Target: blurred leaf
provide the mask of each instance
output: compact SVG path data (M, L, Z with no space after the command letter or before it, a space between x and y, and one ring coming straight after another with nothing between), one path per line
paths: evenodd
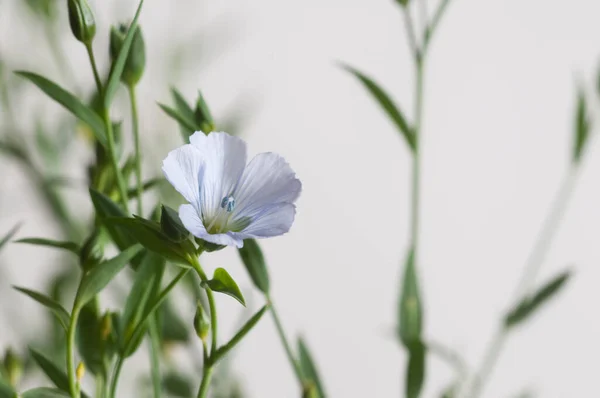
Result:
M414 262L414 250L412 247L409 251L407 260L405 264L403 281L402 282L402 290L399 305L399 326L398 330L400 339L408 347L412 342L421 342L422 318L422 306L420 297L418 280L416 272L416 268Z
M259 244L253 239L246 239L242 248L238 249L241 258L255 286L265 294L269 294L269 277L263 254Z
M571 276L571 271L567 270L558 275L544 285L534 294L526 298L505 316L505 327L510 328L524 321L556 294L560 291Z
M159 310L161 323L160 322L162 341L165 342L177 342L184 343L189 341L189 330L184 322L176 311L172 304L171 300L166 300L161 306Z
M178 122L182 129L182 130L195 132L197 130L195 126L195 121L192 119L190 120L183 114L174 109L167 106L163 104L158 103L159 107L169 116L173 119Z
M28 162L28 157L24 150L16 144L5 141L0 141L0 152L9 155L22 162Z
M575 131L574 144L573 161L577 164L580 160L588 140L590 128L590 122L587 115L586 102L585 97L583 92L580 92L578 96L577 108L575 120Z
M189 256L195 256L195 248L189 240L180 242L173 242L161 231L160 224L137 217L133 218L123 217L117 218L108 218L106 222L114 226L123 228L131 237L142 245L147 249L156 253L175 263L187 266L191 266Z
M141 323L144 311L150 299L155 296L160 289L161 282L165 267L165 260L160 256L147 250L136 273L134 283L126 300L121 319L121 329L120 336L123 338L120 344L122 351L128 346L133 336L134 329ZM123 353L127 356L131 355L140 344L144 334L140 332L139 340L131 345L132 350ZM147 326L144 326L144 332Z
M156 186L161 183L167 181L163 178L153 178L143 183L142 188L142 192L145 192ZM131 199L137 198L137 187L133 187L128 190L128 197Z
M119 85L123 72L131 47L133 40L136 35L138 24L137 24L144 0L140 0L136 13L128 29L121 48L112 65L107 82L105 86L104 99L104 107L108 109Z
M298 338L298 342L299 364L304 378L313 383L313 384L317 391L319 398L325 398L326 396L319 374L318 370L313 360L309 350L302 338Z
M49 309L54 313L64 330L67 331L70 323L70 316L68 312L62 307L62 305L53 299L41 293L28 289L20 287L14 286L12 287L28 296Z
M70 251L78 256L81 249L77 243L69 241L59 241L41 238L22 238L14 242L19 243L23 243L35 245L42 246L57 248L66 250Z
M106 222L109 217L127 217L127 215L118 205L105 195L93 189L90 189L90 194L97 216L104 226L119 249L123 250L135 244L137 242L126 233L118 227Z
M65 370L60 367L51 360L39 352L30 347L29 350L33 359L38 365L41 369L55 385L55 386L64 391L67 392L69 391L69 384L67 375Z
M21 226L20 222L19 224L15 225L7 234L0 239L0 249L2 249L14 236L18 231Z
M395 123L399 131L403 136L412 152L416 151L416 144L414 136L414 133L405 118L399 107L397 107L391 98L377 83L367 76L355 69L347 65L342 64L341 67L357 77L365 87L377 101L381 107L387 114L390 119Z
M18 394L13 390L11 386L10 386L0 378L0 398L18 398Z
M217 349L216 353L211 358L212 363L214 364L222 358L238 343L247 335L258 322L264 314L268 309L268 305L265 305L255 314L251 317L229 342Z
M245 301L243 296L237 284L225 269L221 268L217 268L214 272L212 279L206 282L206 285L213 291L223 293L232 297L245 306Z
M192 129L188 128L189 123L184 123L186 124L179 123L182 136L184 142L187 143L189 142L189 137L197 130L195 127L195 116L194 111L188 104L185 99L177 89L171 87L172 96L175 104L175 108L180 115L187 121L193 121L194 128Z
M191 380L186 376L182 374L171 371L163 376L162 384L164 389L170 397L171 396L186 398L193 398L193 388Z
M105 147L107 147L107 143L103 121L98 114L84 104L76 97L51 81L39 75L30 72L22 71L14 72L27 79L33 83L49 96L68 110L85 123L90 126L97 140Z
M419 397L424 383L425 375L425 363L426 347L420 342L411 342L407 347L409 357L406 378L406 398L415 398Z
M76 333L76 341L78 350L82 358L87 370L96 375L100 374L104 374L104 363L103 361L105 344L102 337L101 319L98 313L98 306L96 302L92 301L82 308L79 317Z
M27 391L20 396L23 398L69 398L70 395L60 390L51 388L41 387L42 388L37 388Z
M83 306L107 286L110 281L123 269L142 248L139 244L125 250L110 260L103 262L95 266L83 276L82 280L77 293L76 302L78 306Z

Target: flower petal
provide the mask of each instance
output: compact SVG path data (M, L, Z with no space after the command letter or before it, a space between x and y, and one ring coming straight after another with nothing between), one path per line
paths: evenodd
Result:
M269 152L256 155L245 169L235 194L236 205L232 219L237 220L244 218L253 220L264 211L265 206L270 206L282 203L293 203L298 197L301 191L301 182L296 178L295 174L284 158L274 153Z
M203 163L201 155L197 148L191 145L185 145L170 152L163 161L162 169L166 178L181 195L190 203L199 209L200 199L200 193L199 182L203 173Z
M253 238L263 238L281 235L288 232L294 220L296 211L295 209L295 205L288 203L281 203L279 204L265 207L245 229L238 233L242 239Z
M185 204L180 206L179 211L179 216L186 229L195 236L209 242L221 245L234 245L238 247L243 247L243 240L239 237L227 233L221 234L209 234L206 229L197 211L192 205Z
M223 198L233 193L242 175L246 162L246 143L242 140L223 132L213 132L207 135L201 132L195 132L190 138L190 143L200 151L205 165L200 190L202 217L205 221L213 218L219 210Z

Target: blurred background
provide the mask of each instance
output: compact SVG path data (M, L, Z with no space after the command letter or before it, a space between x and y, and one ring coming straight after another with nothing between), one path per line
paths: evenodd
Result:
M218 127L237 133L248 141L251 154L272 150L286 157L304 184L296 221L289 234L262 244L269 263L274 295L287 332L307 338L330 397L401 397L405 354L394 336L401 267L408 245L410 157L402 138L357 81L336 65L346 61L376 78L406 110L411 110L414 80L400 9L392 0L309 0L304 2L203 0L147 1L140 22L146 40L147 69L138 89L145 177L159 176L162 158L182 142L177 126L155 103L171 103L170 86L176 86L191 103L200 88L211 107ZM584 87L592 100L591 112L597 114L596 75L600 52L600 4L592 1L454 0L434 40L427 66L422 152L423 166L420 270L425 309L425 336L457 350L471 368L477 365L509 298L544 218L568 168L577 88ZM571 265L576 276L559 297L511 336L484 396L600 397L597 379L600 350L600 289L600 210L600 151L594 137L583 162L570 207L540 274L540 281ZM91 210L84 179L93 151L69 115L35 88L13 76L12 71L23 69L41 73L82 96L93 92L93 79L83 46L72 38L62 1L49 20L22 0L0 0L0 54L2 85L11 94L12 122L5 104L0 110L0 126L10 125L23 134L38 170L70 181L56 189L75 219L90 220ZM52 278L71 269L60 252L10 243L0 254L0 347L12 346L20 353L50 332L46 310L10 288L14 284L46 291ZM230 361L231 374L248 397L298 397L298 389L270 318L263 319ZM0 232L23 222L17 236L59 237L68 232L53 218L35 182L36 173L9 155L0 157ZM108 26L132 18L136 3L132 1L91 1L99 27L94 46L102 71L108 69ZM248 296L250 311L263 305L234 249L226 249L206 258L206 268L226 267ZM146 349L125 364L120 396L139 396L140 381L149 373ZM445 363L430 355L424 397L436 396L455 376ZM199 380L192 366L195 342L169 346L172 367ZM217 297L225 336L234 332L240 316L239 305L227 297ZM172 305L182 321L192 324L194 300L180 291ZM128 103L123 89L113 109L114 117L129 117ZM102 304L117 306L128 281L122 280ZM45 142L36 131L52 132L52 142Z

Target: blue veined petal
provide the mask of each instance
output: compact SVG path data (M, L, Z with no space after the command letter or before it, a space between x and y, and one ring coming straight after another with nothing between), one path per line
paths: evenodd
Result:
M220 245L234 245L238 247L243 247L243 240L239 237L232 233L210 234L207 231L197 211L192 205L185 204L180 206L179 211L179 216L184 226L193 235L206 241Z
M281 203L275 205L265 206L256 216L249 225L237 234L243 239L252 238L262 238L278 236L287 233L290 229L294 221L296 210L294 204L286 203Z
M296 177L294 172L284 158L274 153L269 152L256 155L245 169L234 195L236 201L232 217L234 221L249 218L253 220L267 207L283 203L294 203L301 191L301 183Z
M223 132L213 132L207 135L201 132L196 132L190 138L190 143L198 150L205 165L200 188L200 198L202 217L206 224L220 212L222 199L232 194L238 183L246 165L247 156L245 141Z
M203 171L203 163L201 153L193 146L188 144L181 147L170 152L163 162L162 170L166 178L183 197L196 208L200 210L200 185L199 181L202 179Z

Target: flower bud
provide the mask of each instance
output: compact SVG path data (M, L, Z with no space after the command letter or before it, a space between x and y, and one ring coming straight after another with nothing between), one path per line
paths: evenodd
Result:
M194 319L194 327L197 335L202 341L206 341L210 328L210 321L200 302L197 302L197 310Z
M79 363L76 369L76 377L78 382L80 382L83 378L85 374L85 365L82 363L84 362L79 362Z
M145 52L145 44L141 30L138 24L135 32L125 64L121 78L122 82L129 86L134 86L138 83L142 76L145 68L146 59ZM118 28L112 27L110 35L110 52L111 58L114 62L118 56L124 43L128 28L126 24L120 24Z
M90 45L96 33L96 26L93 13L89 5L86 0L68 0L68 12L71 29L75 38L86 45Z
M85 272L101 262L103 258L104 252L104 246L100 238L100 234L99 230L95 230L88 238L84 243L80 251L80 265Z
M23 365L21 360L10 348L6 350L5 355L3 361L3 365L6 372L6 378L11 386L16 387L21 378L23 367Z
M207 134L215 129L214 122L208 106L205 101L200 91L198 97L196 104L195 115L196 122L202 131Z

